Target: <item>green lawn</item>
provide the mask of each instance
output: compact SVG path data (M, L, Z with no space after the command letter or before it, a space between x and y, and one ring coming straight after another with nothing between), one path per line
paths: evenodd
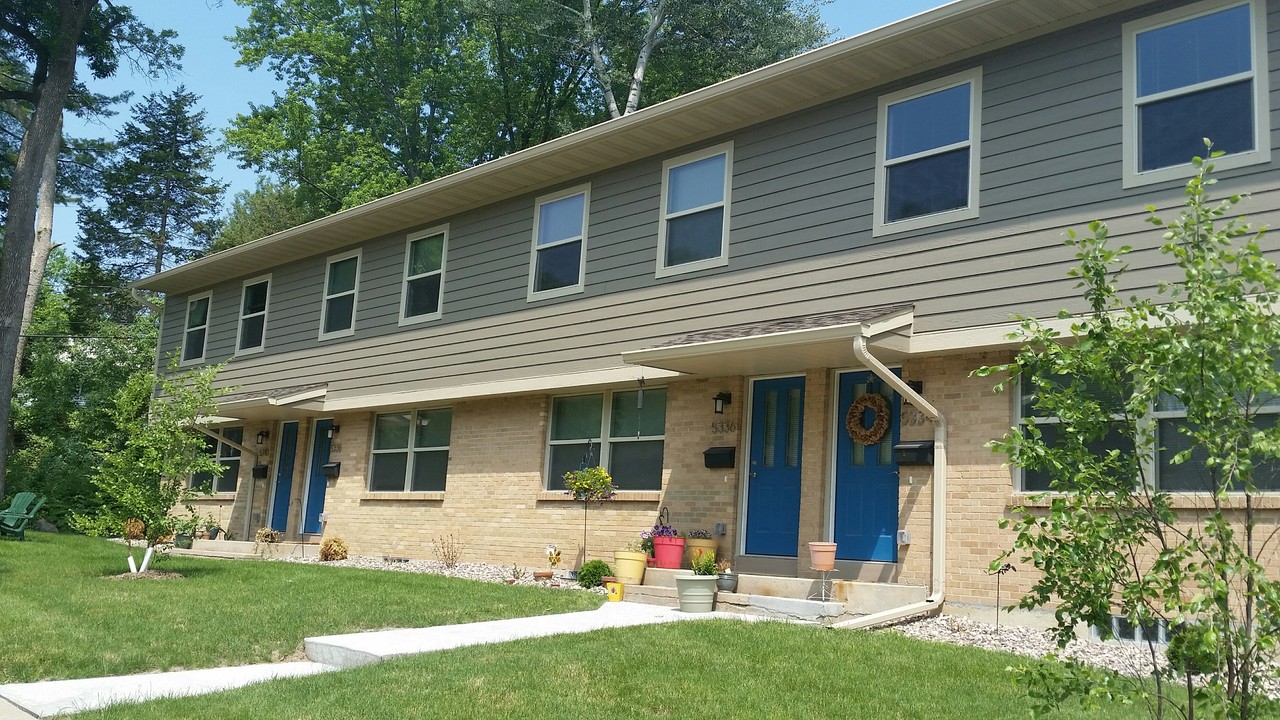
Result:
M76 720L131 720L232 719L317 720L359 718L733 718L824 718L997 720L1029 717L1021 692L1004 668L1021 660L1005 654L920 642L893 633L862 633L783 624L711 620L621 629L454 650L307 678L283 680L209 696L159 701L75 715ZM1140 716L1134 709L1117 707L1108 712L1068 712L1056 717L1107 720Z
M217 560L174 556L159 563L155 569L184 574L180 580L117 580L104 578L127 570L124 546L86 537L28 532L28 542L0 541L0 624L9 640L0 661L0 683L126 674L183 668L202 668L277 660L296 653L303 637L393 627L415 627L594 609L602 602L599 595L466 581L436 576L270 562Z

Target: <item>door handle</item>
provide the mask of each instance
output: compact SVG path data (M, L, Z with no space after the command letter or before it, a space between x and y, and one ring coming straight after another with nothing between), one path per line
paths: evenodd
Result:
M749 477L754 478L757 476L757 473L753 471L754 472L750 472Z

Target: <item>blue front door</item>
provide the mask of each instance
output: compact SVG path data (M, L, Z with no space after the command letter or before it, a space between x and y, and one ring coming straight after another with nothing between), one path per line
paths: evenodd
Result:
M282 423L280 427L280 439L278 444L277 467L271 510L270 527L283 533L286 529L297 445L298 421Z
M804 383L803 377L754 381L750 433L750 457L748 470L745 550L746 554L795 557L797 553L800 502Z
M847 372L839 375L839 392L835 426L836 448L834 539L837 544L837 558L849 560L897 562L898 499L898 472L892 458L892 447L899 439L900 400L894 391L869 372ZM889 427L879 442L865 446L851 438L848 428L850 423L860 424L864 428L873 428L875 412L869 409L862 412L860 417L849 417L849 411L856 399L867 393L878 393L884 397L890 410Z
M321 470L322 466L328 462L331 442L327 435L328 431L333 425L333 420L318 420L314 426L306 499L303 518L303 532L309 534L321 533L322 527L320 515L324 510L327 481Z

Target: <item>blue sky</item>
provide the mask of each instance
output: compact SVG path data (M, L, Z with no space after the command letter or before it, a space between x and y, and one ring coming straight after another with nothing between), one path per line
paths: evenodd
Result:
M149 27L174 29L186 51L182 71L157 80L131 75L125 70L116 78L90 83L95 91L106 93L135 92L135 99L149 92L167 91L181 84L201 96L209 125L216 129L218 141L232 118L248 111L250 103L268 103L277 84L266 68L253 71L235 65L239 55L227 39L247 17L248 11L231 0L137 0L128 4ZM851 36L919 13L942 4L945 0L836 0L822 8L823 20L836 31L833 39ZM254 187L255 173L238 168L234 160L221 153L214 169L214 175L229 184L227 202L234 193ZM102 123L87 124L72 116L66 118L67 133L83 137L112 137L128 114L127 107L121 107L118 114ZM77 233L75 207L59 206L55 214L53 242L72 247Z

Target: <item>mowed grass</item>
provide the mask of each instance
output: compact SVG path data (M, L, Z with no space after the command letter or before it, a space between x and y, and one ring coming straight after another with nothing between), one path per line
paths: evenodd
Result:
M160 562L154 569L185 575L177 580L121 580L106 577L127 571L126 549L120 544L78 536L28 532L28 542L0 541L0 626L9 640L0 659L0 683L129 674L157 670L204 668L278 660L296 654L304 637L396 627L417 627L575 611L598 607L603 599L594 594L468 581L429 575L244 560L221 560L174 556Z
M305 678L275 681L215 695L158 701L77 714L77 720L163 720L202 719L345 720L351 718L432 718L593 719L602 718L835 718L995 720L1029 717L1025 699L1005 668L1024 661L1006 654L921 642L897 634L842 631L772 622L751 623L729 620L706 620L665 625L616 629L454 650ZM1068 710L1055 717L1108 720L1141 716L1132 708L1117 706L1101 711Z

